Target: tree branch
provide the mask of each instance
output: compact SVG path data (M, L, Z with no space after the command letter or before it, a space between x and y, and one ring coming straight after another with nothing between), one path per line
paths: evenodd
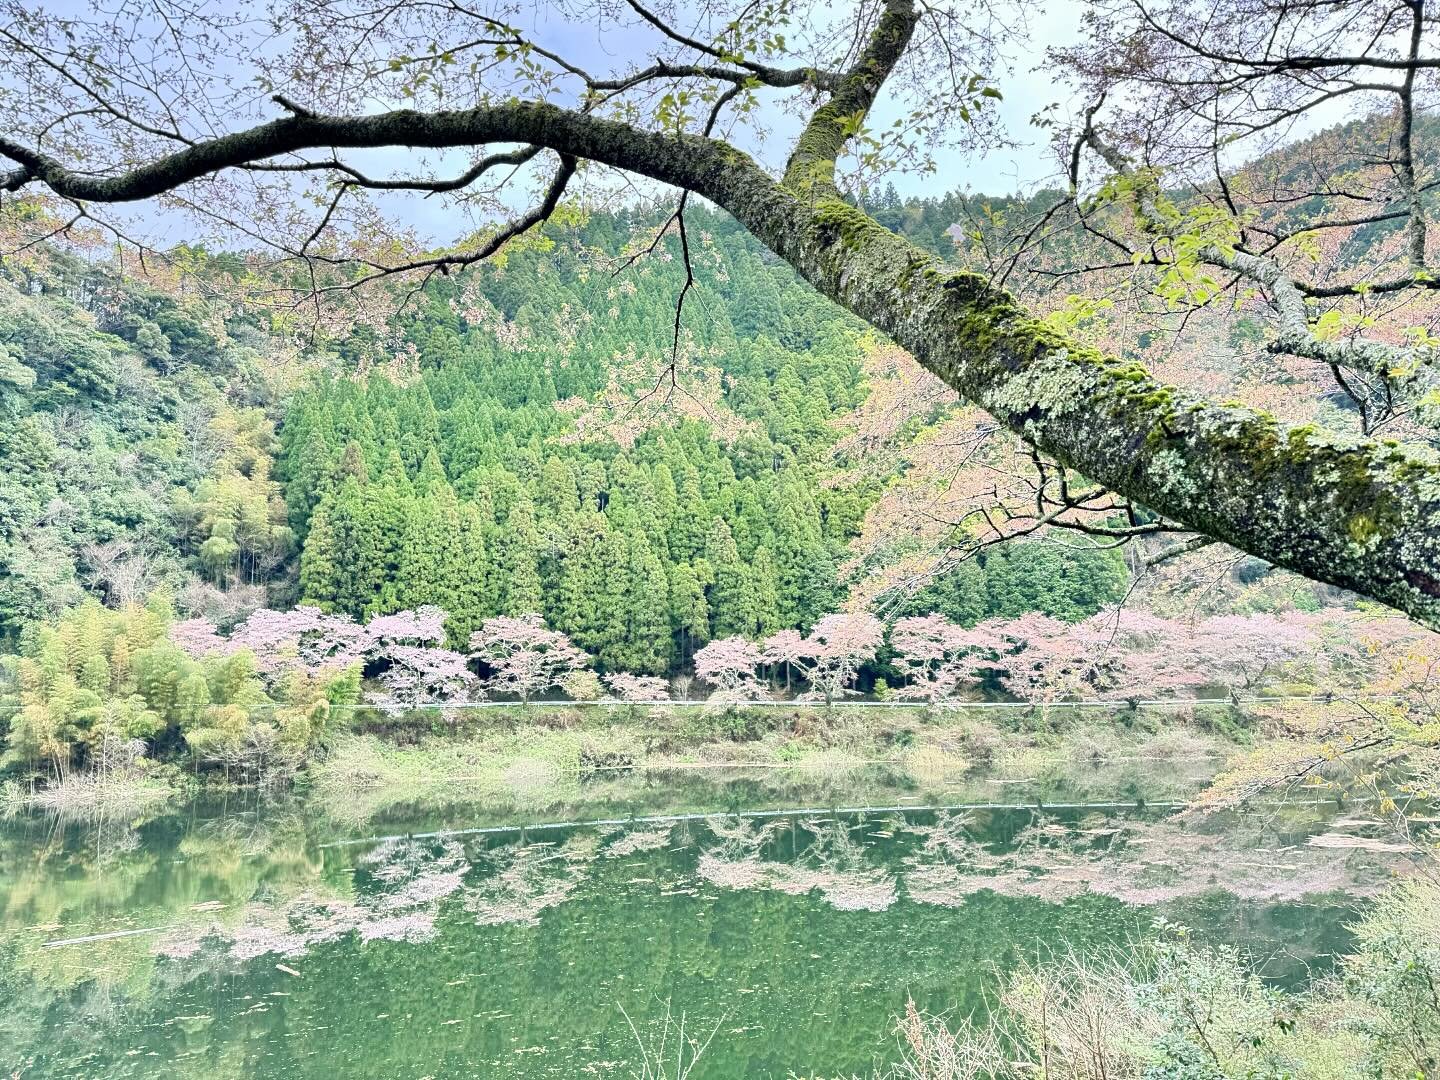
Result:
M833 158L847 139L847 119L868 109L915 23L912 3L890 0L865 56L810 125L780 184L743 153L716 138L656 132L543 103L509 102L448 111L403 111L361 116L294 115L180 149L114 176L90 176L9 138L0 138L0 152L17 163L0 185L12 191L38 181L66 198L122 203L161 195L208 174L308 150L389 146L468 147L517 142L550 148L567 160L586 159L697 192L728 211L818 290L891 337L947 384L1060 464L1177 523L1315 579L1358 591L1432 623L1440 623L1440 463L1414 448L1334 436L1312 428L1285 429L1274 418L1242 407L1212 403L1159 383L1138 365L1089 350L1028 313L1012 297L974 274L950 272L925 252L834 195Z
M1234 273L1268 290L1277 314L1277 332L1269 350L1286 353L1334 366L1355 370L1394 384L1409 396L1421 389L1421 377L1436 362L1433 350L1424 346L1400 346L1358 336L1340 340L1324 340L1313 331L1306 302L1307 291L1273 258L1207 243L1196 251L1197 260ZM1138 175L1129 161L1100 135L1093 123L1093 111L1088 114L1081 138L1117 175L1135 181L1135 209L1146 229L1163 234L1169 230L1158 206L1158 182ZM1423 244L1424 223L1418 227Z
M834 181L836 161L850 137L855 134L883 85L908 46L918 21L912 0L887 0L881 19L866 48L852 68L841 79L830 100L816 111L800 136L786 167L783 183L787 187L812 199L839 196Z
M779 88L797 86L808 82L823 90L835 90L844 75L815 68L779 69L742 58L730 57L721 49L679 32L636 0L626 0L630 7L643 19L671 40L701 53L727 62L734 61L750 76L766 85Z

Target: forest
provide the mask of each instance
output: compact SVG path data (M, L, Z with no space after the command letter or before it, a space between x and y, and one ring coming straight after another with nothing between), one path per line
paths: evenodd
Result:
M0 815L0 1073L15 1077L626 1076L638 1080L1419 1080L1440 1075L1440 288L1440 15L1420 0L777 1L243 0L0 3Z
M660 220L599 213L547 233L459 291L439 284L379 342L369 326L334 340L324 352L288 354L283 336L246 318L228 318L206 299L124 279L109 263L58 252L8 273L6 478L4 634L14 648L7 759L18 767L48 758L61 773L83 766L107 724L125 738L154 738L160 756L184 748L215 763L254 733L232 708L277 701L303 709L322 691L353 704L359 687L269 686L238 667L201 675L183 637L197 618L226 633L274 610L307 609L357 622L432 607L444 612L443 635L420 641L463 651L491 619L536 616L587 654L594 673L688 678L707 643L802 634L841 609L858 573L850 553L882 491L908 466L900 456L884 471L857 468L858 451L844 439L867 398L867 364L882 348L853 323L828 321L823 304L720 214L696 219L711 257L696 298L712 315L686 347L693 358L683 399L659 412L606 407L607 396L639 395L653 375L635 353L666 321L679 269L663 259L621 283L590 265L605 243L659 226ZM1130 575L1118 550L1016 543L962 563L893 608L898 616L938 613L965 627L1034 612L1075 623L1122 596ZM943 401L887 438L913 442L956 408ZM885 678L872 649L845 682L868 687ZM225 280L236 260L195 252L200 275ZM953 213L955 198L899 208L918 220ZM361 648L358 673L383 678L390 661ZM45 641L71 641L60 669ZM609 304L610 318L565 317ZM894 563L911 552L900 542L882 557ZM203 704L215 719L180 718ZM445 701L438 673L425 687Z

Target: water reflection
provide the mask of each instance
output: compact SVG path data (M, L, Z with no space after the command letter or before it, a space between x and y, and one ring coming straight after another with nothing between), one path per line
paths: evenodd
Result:
M722 1030L696 1077L863 1074L894 1051L889 1020L908 994L934 1011L981 1008L996 972L1038 947L1122 945L1161 913L1257 951L1273 978L1294 983L1344 945L1350 897L1373 890L1401 866L1402 855L1368 840L1364 816L1338 819L1332 805L1301 803L1260 815L1193 822L1153 802L1087 807L977 803L923 811L898 807L908 792L864 790L879 810L723 813L733 787L693 799L682 813L621 820L609 800L547 828L415 818L409 831L368 838L337 832L333 821L300 804L135 819L130 843L100 852L93 833L29 819L0 828L0 1065L28 1076L529 1076L622 1075L638 1054L619 1004L645 1029L671 1004Z

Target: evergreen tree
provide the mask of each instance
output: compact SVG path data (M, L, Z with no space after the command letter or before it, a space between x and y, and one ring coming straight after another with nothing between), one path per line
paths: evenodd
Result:
M778 580L774 564L768 549L761 547L756 549L750 563L750 570L753 590L755 621L747 636L758 639L768 636L782 628Z
M454 547L456 558L450 606L445 608L448 614L447 633L453 647L459 648L485 620L501 613L499 598L494 585L498 576L486 538L489 528L479 507L471 502L457 506L457 529Z
M679 563L672 568L669 578L669 611L672 630L676 644L675 655L680 664L686 663L696 650L709 640L709 610L704 588L693 566L688 563Z
M355 537L356 597L360 605L353 612L358 618L398 610L404 606L399 598L406 533L414 497L402 470L398 476L388 470L380 480L364 487L362 501L363 519Z
M538 566L540 541L534 518L533 508L528 492L522 490L512 506L500 538L498 562L502 570L503 584L502 608L504 614L517 617L544 611L545 606Z
M309 532L302 551L299 578L301 602L333 611L339 586L336 541L330 522L331 499L327 498L317 508L309 522Z
M698 471L685 460L678 487L676 508L670 529L672 559L679 561L692 561L704 553L711 520L702 498Z
M750 571L741 561L729 529L722 519L716 518L706 548L706 560L715 575L707 596L711 619L710 638L717 639L750 633L758 620Z
M417 497L425 497L430 495L438 488L449 488L445 470L435 447L431 444L424 456L414 483L414 491Z
M834 562L823 539L813 504L794 484L778 492L779 505L775 512L771 540L777 582L778 616L782 626L808 627L823 614L834 609L838 596L837 576Z
M657 675L669 671L671 658L670 606L664 567L642 532L631 538L628 545L628 561L624 601L625 631L622 646L614 651L613 668L634 674Z
M589 633L595 622L595 607L601 587L599 561L600 528L605 524L603 517L589 513L575 517L564 547L558 578L547 607L548 622L571 636L582 648L592 652L592 640Z
M429 495L411 502L396 591L398 606L404 610L433 605L447 613L446 633L452 645L462 645L486 617L497 613L486 606L487 563L483 525L477 509L471 504L461 505L445 480L432 477L426 485Z

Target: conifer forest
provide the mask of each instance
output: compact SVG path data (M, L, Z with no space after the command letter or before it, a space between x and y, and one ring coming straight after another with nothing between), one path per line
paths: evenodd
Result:
M0 0L0 1076L39 1077L623 1077L638 1080L1421 1080L1440 1076L1440 18L1427 0L773 0L194 0Z

